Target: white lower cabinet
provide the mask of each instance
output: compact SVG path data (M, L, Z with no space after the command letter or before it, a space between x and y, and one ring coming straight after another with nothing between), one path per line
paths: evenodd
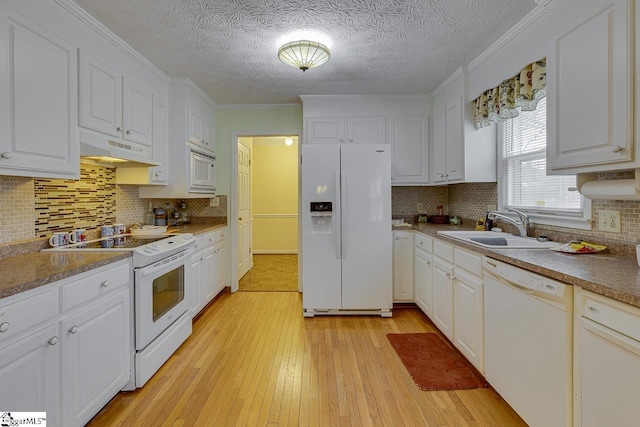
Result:
M414 302L414 276L413 257L414 233L407 231L395 231L393 234L393 302Z
M415 234L415 241L414 266L414 282L415 302L427 316L432 317L432 295L433 291L432 272L432 239L420 234Z
M122 288L121 290L73 313L63 319L60 323L60 335L62 342L62 426L84 425L130 380L131 364L129 288Z
M461 250L457 248L454 251L454 296L453 343L461 352L481 373L484 369L483 322L483 283L481 261L481 256L471 252Z
M198 236L195 249L191 259L190 278L188 279L192 302L191 307L192 316L194 317L217 295L227 286L226 270L226 228L211 232Z
M59 425L58 418L60 404L59 395L59 361L58 328L54 318L45 323L21 333L17 338L5 344L0 332L0 402L3 411L46 411L48 424L52 426ZM1 306L0 314L4 314ZM10 322L0 322L1 325Z
M112 264L0 300L0 403L2 410L21 411L47 411L47 426L83 426L129 382L131 375L132 345L131 301L132 293L132 269L129 260L123 260Z
M453 340L453 265L437 257L433 258L433 302L432 315L431 319L438 328L449 340Z

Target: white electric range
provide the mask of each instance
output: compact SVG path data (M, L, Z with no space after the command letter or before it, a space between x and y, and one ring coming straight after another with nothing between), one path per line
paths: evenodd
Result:
M189 308L191 297L188 286L184 285L190 281L190 253L197 240L191 233L157 235L127 234L101 238L75 244L44 249L43 251L68 252L81 252L128 251L132 252L133 275L133 310L135 345L133 381L125 388L129 389L142 387L187 338L191 333L192 318Z

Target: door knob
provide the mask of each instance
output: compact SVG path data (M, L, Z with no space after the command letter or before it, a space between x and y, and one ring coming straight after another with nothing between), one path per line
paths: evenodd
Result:
M239 217L238 220L241 221L242 221L242 217Z

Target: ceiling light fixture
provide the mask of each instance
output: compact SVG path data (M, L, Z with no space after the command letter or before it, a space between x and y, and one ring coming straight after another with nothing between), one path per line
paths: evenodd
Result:
M325 63L330 59L330 51L328 47L321 43L309 40L299 40L286 43L281 46L278 51L278 58L283 62L298 68L304 72L308 69L316 67Z
M285 145L290 146L293 144L293 139L290 137L286 137L284 140Z

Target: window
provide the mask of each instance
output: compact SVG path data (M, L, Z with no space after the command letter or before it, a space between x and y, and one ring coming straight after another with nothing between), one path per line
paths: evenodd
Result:
M498 187L499 195L499 204L502 210L514 208L527 212L535 223L586 229L590 229L590 203L577 192L567 190L576 185L575 175L546 175L546 98L541 98L535 111L521 111L517 117L502 122L499 127L501 162Z

